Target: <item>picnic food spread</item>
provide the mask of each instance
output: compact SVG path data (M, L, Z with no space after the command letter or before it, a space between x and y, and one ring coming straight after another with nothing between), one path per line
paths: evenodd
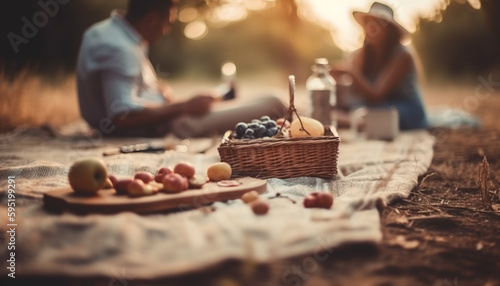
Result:
M44 193L43 198L46 209L59 212L66 211L83 214L90 213L112 213L125 212L148 213L173 209L197 208L214 202L238 199L243 194L250 191L254 191L258 194L265 192L268 183L264 180L247 177L231 179L231 167L226 163L217 163L210 167L215 175L210 175L218 181L210 181L206 174L197 173L192 164L188 162L179 162L173 167L162 167L154 174L138 170L133 176L119 178L112 174L105 176L108 172L107 167L100 158L87 158L74 162L68 175L68 179L71 183L70 188L52 190Z
M295 76L289 76L290 104L286 115L280 120L275 121L278 132L272 137L266 136L259 138L254 135L261 135L265 128L268 133L274 127L267 115L250 123L238 123L233 130L229 130L225 135L218 149L220 160L229 164L232 168L233 176L247 176L257 178L277 178L282 179L300 177L312 177L332 179L337 175L337 162L339 150L340 138L336 130L330 126L325 126L314 118L300 117L294 105L295 83ZM288 125L288 122L295 114L297 117ZM268 129L265 124L271 124Z
M231 178L231 167L226 163L221 163L215 164L209 167L208 178L206 176L196 175L195 167L189 162L178 162L173 169L169 167L161 167L155 175L144 171L136 172L133 178L118 179L115 175L109 175L106 166L102 160L93 158L86 158L77 161L72 165L68 174L68 179L71 187L77 193L91 195L95 195L99 190L104 189L114 188L117 194L127 194L132 197L153 195L161 191L167 193L178 193L186 190L190 188L200 189L211 178L215 181L226 180ZM110 185L105 187L106 184Z
M268 116L263 116L259 119L253 119L250 123L240 122L235 126L234 133L234 138L239 139L253 139L260 138L271 137L275 136L278 132L278 127L277 122L273 120Z
M119 178L109 173L102 159L88 158L74 162L68 174L68 180L74 194L99 197L105 189L108 195L113 193L118 196L127 195L129 199L152 196L159 194L173 195L180 194L188 190L203 189L207 182L213 183L210 188L237 188L241 199L250 206L255 214L267 214L270 205L259 198L259 192L251 192L242 197L243 191L251 191L237 179L232 181L232 176L241 177L285 178L302 176L325 177L332 178L336 173L339 137L336 133L316 119L299 116L294 106L295 77L289 77L291 99L288 113L282 118L275 121L266 115L247 123L239 122L229 136L224 136L223 142L218 149L222 161L209 165L205 175L197 174L194 165L188 162L178 162L174 167L166 166L159 168L155 174L142 171L136 172L133 177ZM304 200L304 207L330 208L333 203L333 197L325 193L313 193ZM293 113L297 114L296 119L291 120ZM228 151L232 157L228 157L223 151ZM243 144L234 144L240 140ZM236 151L242 150L241 154Z
M94 198L94 203L111 198L113 193L117 196L131 200L142 197L154 196L160 193L168 195L179 194L189 189L201 189L209 182L216 183L216 186L224 188L233 188L242 186L241 180L231 180L231 167L228 163L222 162L211 164L207 170L207 176L197 174L194 166L188 162L179 162L172 168L167 166L159 168L155 175L151 173L143 171L136 172L133 177L119 179L113 175L108 175L107 167L101 159L95 158L87 158L74 161L68 173L68 180L73 192L83 199ZM248 205L255 215L266 215L270 208L268 201L259 196L259 191L241 189L245 191L241 196L231 198L239 198ZM306 197L303 204L307 208L322 208L329 209L333 204L333 196L327 193L318 193L314 192ZM65 196L69 192L61 193L54 190L54 194L48 193L45 199L47 205L57 205L52 199ZM102 192L106 192L104 197Z
M235 139L257 139L262 138L267 139L276 137L281 138L295 138L304 137L323 136L325 133L325 128L321 122L315 119L307 117L303 117L295 119L291 123L285 119L271 120L269 116L264 116L259 119L253 119L250 123L240 122L235 126L232 136Z

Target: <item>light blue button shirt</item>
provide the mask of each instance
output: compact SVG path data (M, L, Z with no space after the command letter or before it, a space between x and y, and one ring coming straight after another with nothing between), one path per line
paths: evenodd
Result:
M112 11L111 17L90 27L84 34L77 63L77 80L79 104L82 117L94 128L104 131L109 128L110 121L118 116L123 117L132 112L142 110L145 106L153 104L165 104L165 100L159 91L156 73L148 58L148 46L137 31L126 21L120 11Z

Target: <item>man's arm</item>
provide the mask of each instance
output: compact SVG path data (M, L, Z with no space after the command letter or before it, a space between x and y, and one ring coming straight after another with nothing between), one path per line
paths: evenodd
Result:
M185 114L194 115L200 115L209 112L213 101L213 97L206 95L197 96L185 102L175 103L167 105L148 105L141 101L140 97L138 97L139 89L134 77L123 75L115 72L107 71L103 71L101 75L102 85L104 97L104 104L106 105L107 115L113 122L117 129L122 129L140 127L150 127L154 125L163 123L174 118Z
M201 115L209 112L211 103L213 102L213 98L209 96L197 96L188 101L175 104L150 107L146 107L138 111L133 111L123 116L118 115L113 118L113 122L118 129L121 129L137 127L147 127L164 122L185 114L196 115Z

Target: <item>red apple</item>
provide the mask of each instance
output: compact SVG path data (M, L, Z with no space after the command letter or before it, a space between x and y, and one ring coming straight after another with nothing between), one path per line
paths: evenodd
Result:
M195 173L195 169L193 165L187 162L179 162L174 168L174 172L184 176L187 178L189 178L193 177Z
M142 181L146 184L148 184L150 182L155 180L155 176L148 172L136 172L134 176L134 179L138 179Z
M315 198L311 196L308 196L304 199L303 204L306 209L307 208L311 208L315 207L316 203L316 199Z
M329 209L332 207L333 203L333 196L329 193L322 193L324 192L320 193L319 194L317 198L317 206L321 208L328 209Z
M163 179L165 176L174 172L172 168L168 167L163 167L159 169L154 178L157 183L162 183Z
M187 189L188 187L188 183L187 178L186 178L181 175L176 173L172 173L165 176L162 183L163 183L163 189L165 192L174 193L178 193L183 191Z
M263 215L268 213L269 209L269 205L266 201L259 199L256 200L251 203L251 205L252 211L257 215Z
M127 190L126 190L128 195L135 197L142 196L145 194L145 185L143 181L138 179L132 180L133 181L128 184Z
M115 184L114 182L114 188L118 194L127 194L127 190L129 186L134 180L132 179L123 179L121 180L117 180Z
M333 204L333 196L329 193L322 192L318 193L319 192L314 192L305 197L304 202L303 200L304 207L309 208L319 208L330 209Z

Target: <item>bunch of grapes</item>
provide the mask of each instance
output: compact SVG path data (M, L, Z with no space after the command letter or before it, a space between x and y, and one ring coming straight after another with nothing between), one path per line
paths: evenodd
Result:
M269 137L269 138L274 136L278 133L279 129L277 125L276 121L272 120L269 116L264 116L259 119L254 119L249 123L242 122L238 123L235 127L234 138L239 139L253 139Z

